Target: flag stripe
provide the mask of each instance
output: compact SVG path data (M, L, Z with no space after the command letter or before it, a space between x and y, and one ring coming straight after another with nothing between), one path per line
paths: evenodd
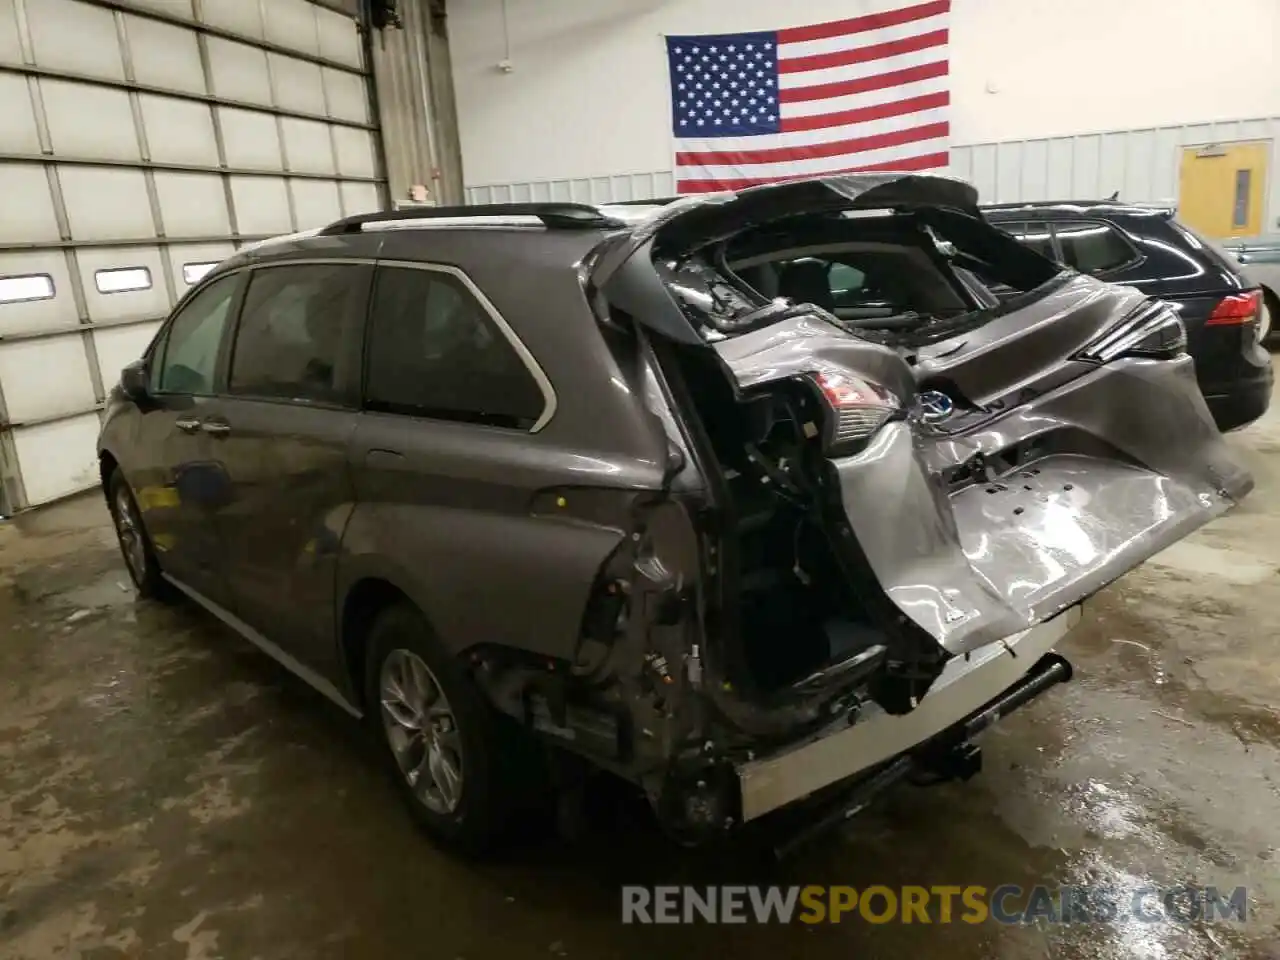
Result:
M922 19L949 12L950 0L934 0L926 3L837 21L778 30L778 43L788 43L822 39L830 37L869 31Z
M949 32L945 28L904 38L842 50L796 57L780 56L778 63L779 73L784 74L827 69L892 57L947 45Z
M801 101L784 105L781 113L784 122L797 118L806 118L893 102L948 90L948 78L944 76L905 83L877 90L861 92L822 100Z
M947 137L949 132L948 122L942 121L868 136L810 144L802 147L786 147L746 151L716 151L676 152L676 166L704 166L715 165L738 166L795 162L843 155L919 141Z
M942 169L949 165L949 152L943 151L864 165L824 171L828 175L848 173L890 171L913 172ZM783 181L814 174L797 174L796 177L779 177L678 179L676 190L680 193L691 193L745 189L752 186Z
M831 151L842 152L849 143L860 143L880 135L899 133L906 127L920 127L947 122L950 110L945 106L873 118L863 117L849 124L777 134L768 137L750 136L718 136L713 125L676 140L677 162L680 156L698 157L707 153L741 156L790 149L806 156L833 155L824 149L831 144ZM770 156L767 163L777 158Z
M934 64L945 57L945 49L935 46L893 55L888 57L821 69L798 72L778 74L778 90L785 94L788 90L818 87L831 83L850 81L888 74L894 74L902 70Z
M949 92L945 90L918 96L828 113L805 116L784 117L780 128L784 133L823 129L906 115L918 112L949 106Z
M785 59L836 52L870 44L903 39L949 27L949 15L943 14L924 19L881 29L871 34L850 34L800 42L780 43L776 47L779 58Z
M886 88L913 81L944 76L948 75L948 62L943 60L892 72L811 86L799 87L780 91L779 98L783 104L799 101L816 100Z

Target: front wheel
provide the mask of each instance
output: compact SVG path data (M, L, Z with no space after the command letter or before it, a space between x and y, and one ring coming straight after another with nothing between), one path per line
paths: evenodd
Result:
M504 837L522 798L530 797L536 779L530 776L533 751L526 734L512 720L493 709L459 661L442 649L422 614L407 604L390 607L379 615L369 633L366 687L369 720L396 786L414 818L434 840L472 856L493 850Z
M163 577L134 496L118 467L112 471L107 484L107 500L123 558L129 573L140 595L147 598L169 600L174 596L174 591Z

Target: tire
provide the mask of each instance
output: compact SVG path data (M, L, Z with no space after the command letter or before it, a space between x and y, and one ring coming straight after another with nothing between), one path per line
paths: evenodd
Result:
M1260 341L1264 347L1280 347L1280 297L1268 288L1263 288L1263 308L1269 317L1269 329L1262 337Z
M511 719L495 711L459 661L444 650L420 612L406 603L390 606L378 615L368 634L365 686L366 717L397 789L416 822L441 846L472 857L494 852L506 838L522 800L536 793L536 756L531 739ZM435 686L435 695L418 696L417 708L404 709L415 697L408 685L417 685L419 694L428 694L427 685ZM418 718L429 717L428 736L421 735L424 725L419 718L414 736L412 710L418 709ZM398 700L388 685L393 681L402 695Z
M126 568L141 597L169 602L176 598L176 592L163 577L153 546L145 528L134 496L120 469L115 467L107 482L107 501Z

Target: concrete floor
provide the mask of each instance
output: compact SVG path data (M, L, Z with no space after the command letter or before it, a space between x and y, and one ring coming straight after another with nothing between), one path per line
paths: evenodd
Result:
M1232 440L1256 473L1257 490L1241 508L1134 573L1099 597L1066 648L1078 675L989 734L984 774L968 784L897 791L815 849L780 867L764 868L753 858L678 852L665 844L644 817L624 805L577 845L538 835L501 865L472 866L440 854L411 828L350 720L197 610L135 602L98 498L81 499L0 527L0 957L292 958L693 957L716 951L745 960L804 952L805 957L1090 958L1277 957L1280 946L1280 663L1280 409ZM1201 883L1250 888L1248 924L1041 927L868 925L860 921L821 927L621 927L619 883L720 882L804 884Z

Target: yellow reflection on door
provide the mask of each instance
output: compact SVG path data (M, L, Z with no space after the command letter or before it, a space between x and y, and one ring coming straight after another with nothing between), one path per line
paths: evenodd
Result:
M1181 157L1178 213L1179 219L1210 237L1254 236L1262 232L1262 226L1269 143L1230 143L1184 148Z

